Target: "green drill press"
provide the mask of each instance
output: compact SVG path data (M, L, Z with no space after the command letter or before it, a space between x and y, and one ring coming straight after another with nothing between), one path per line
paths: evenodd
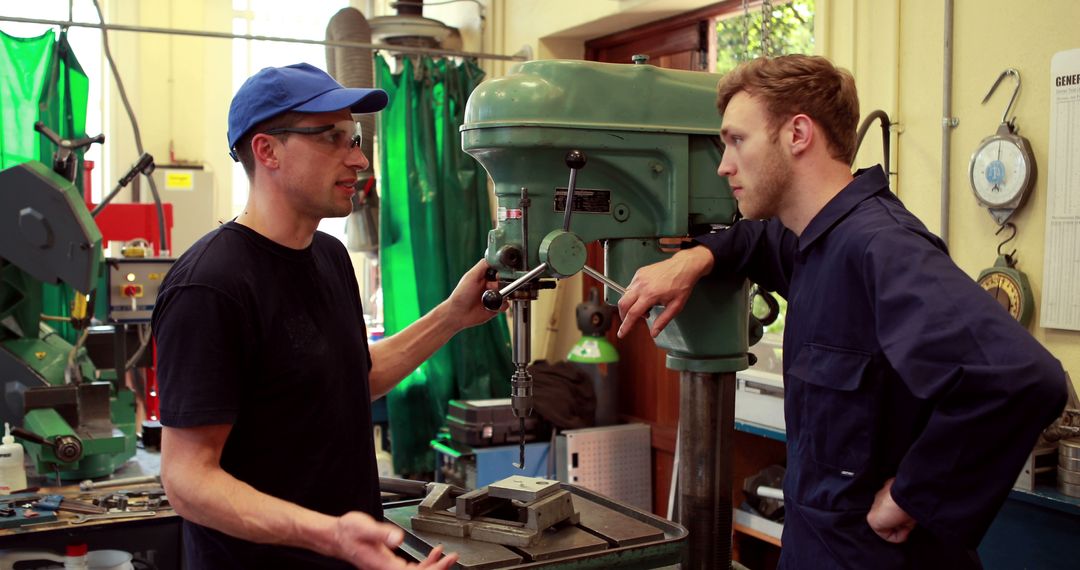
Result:
M98 375L84 348L67 342L42 320L42 283L66 283L77 291L71 321L80 331L88 325L93 303L90 299L103 270L102 237L73 182L76 156L71 151L104 138L62 140L40 123L35 127L59 146L52 168L34 160L0 171L0 377L3 396L0 400L0 415L4 421L24 427L13 432L23 440L39 474L58 473L62 479L83 479L108 475L135 454L135 394L116 383L98 381Z
M679 238L717 230L736 221L737 206L727 183L715 173L722 151L718 135L722 120L714 110L718 75L633 65L551 60L521 63L507 76L481 84L469 98L462 130L463 149L482 163L493 181L498 203L498 226L489 233L486 259L497 271L500 290L485 293L484 305L493 310L510 301L514 323L512 405L519 418L531 413L532 385L526 367L529 362L529 303L552 281L583 271L605 283L605 300L614 304L638 268L664 259L674 253L661 245L661 238ZM690 531L689 568L729 568L732 512L731 453L733 434L735 372L748 367L748 284L718 268L698 286L683 310L655 341L667 354L667 367L680 372L679 522ZM604 244L606 276L586 266L586 244L599 240ZM663 310L657 306L650 315L651 321Z

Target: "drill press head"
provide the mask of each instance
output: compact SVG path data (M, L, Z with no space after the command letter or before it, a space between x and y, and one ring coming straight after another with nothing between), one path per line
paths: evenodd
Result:
M497 270L501 287L530 276L534 280L566 277L580 271L585 264L585 245L601 239L605 246L605 273L617 283L628 284L637 268L667 258L674 251L661 245L660 238L678 238L698 234L735 222L738 207L725 180L715 174L723 150L718 136L721 123L715 104L718 75L657 68L653 66L556 60L521 63L506 76L480 84L468 101L462 133L463 149L477 159L492 178L498 203L497 227L489 233L485 259ZM657 339L657 345L669 352L668 366L675 369L730 370L745 368L748 343L745 281L714 271L672 324ZM525 303L536 298L535 285L522 285L507 297ZM609 286L605 299L616 303L619 294ZM566 202L572 188L572 215L566 216Z

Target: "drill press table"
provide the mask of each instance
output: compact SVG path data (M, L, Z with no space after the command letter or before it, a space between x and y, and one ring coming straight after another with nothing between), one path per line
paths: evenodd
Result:
M457 552L460 556L457 567L466 570L523 569L605 569L617 567L621 570L659 568L680 563L683 559L687 531L681 526L651 514L616 502L586 489L563 483L560 487L571 493L574 507L580 514L580 523L549 530L533 547L513 547L412 530L411 519L418 511L418 503L389 507L384 512L386 520L402 528L406 534L402 550L417 560L423 559L436 545L443 544L446 552Z

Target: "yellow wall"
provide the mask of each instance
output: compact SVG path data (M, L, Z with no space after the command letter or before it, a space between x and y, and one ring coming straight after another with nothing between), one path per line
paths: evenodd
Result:
M1080 332L1040 328L1038 309L1043 284L1047 157L1050 123L1049 62L1055 53L1080 46L1074 23L1080 19L1080 4L1074 0L1041 0L1033 3L1010 0L956 0L954 10L952 116L960 118L951 140L949 231L948 239L952 257L972 277L994 263L997 248L996 223L976 202L967 180L970 155L982 139L994 133L1015 83L1008 78L985 106L980 102L1003 69L1013 67L1020 71L1024 84L1013 110L1021 134L1030 140L1040 171L1033 194L1013 219L1019 229L1017 239L1006 247L1018 249L1019 268L1028 275L1036 297L1036 311L1030 331L1060 360L1076 380L1080 380ZM818 0L818 44L822 53L853 72L857 80L864 114L875 108L885 109L898 124L895 128L895 190L906 205L934 231L941 230L940 207L945 3L939 0ZM856 164L867 165L880 160L880 136L868 136Z
M226 130L228 106L232 95L231 44L229 40L159 34L122 32L109 32L111 50L139 125L144 151L153 155L158 164L170 163L170 147L176 160L203 164L213 174L215 219L222 220L236 215L231 210L231 173L233 162L226 153ZM230 32L231 7L227 2L183 2L168 0L148 0L140 2L109 1L104 7L107 22L115 24L221 32ZM107 135L108 153L106 169L107 180L117 180L137 157L135 138L111 73L106 79L109 83ZM123 202L131 198L126 189L118 199ZM149 200L149 189L143 184L143 200Z

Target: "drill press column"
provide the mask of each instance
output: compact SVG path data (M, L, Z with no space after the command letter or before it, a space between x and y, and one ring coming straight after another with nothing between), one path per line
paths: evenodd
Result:
M679 420L680 458L678 485L680 500L677 520L694 536L712 536L715 540L690 540L690 559L700 564L692 567L729 568L731 559L732 513L733 504L732 459L734 427L735 373L709 373L682 371L680 375L680 416Z

